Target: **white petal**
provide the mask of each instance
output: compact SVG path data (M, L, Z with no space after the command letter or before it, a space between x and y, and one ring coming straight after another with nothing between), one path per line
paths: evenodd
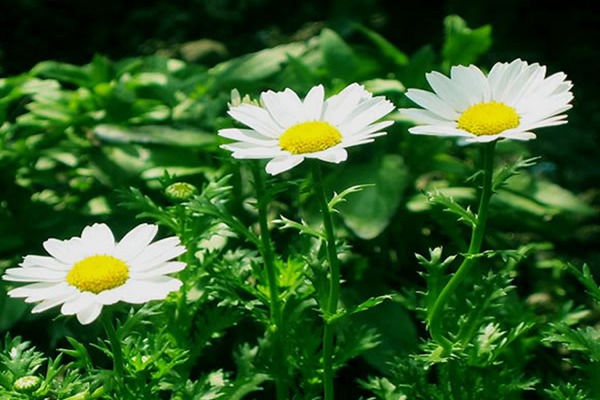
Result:
M304 160L304 156L294 155L285 155L281 156L278 156L269 161L266 166L266 172L272 175L276 175L292 168L299 164Z
M185 253L186 249L184 246L180 245L180 241L178 237L169 237L160 240L146 247L143 253L131 260L128 263L132 270L139 271L145 271L155 266Z
M145 250L145 249L154 238L158 231L158 226L149 224L140 224L125 235L116 246L113 255L122 260L127 261L135 257Z
M281 156L288 153L280 149L278 145L275 147L263 147L252 144L240 142L224 145L219 146L226 150L231 151L234 158L243 159L261 159L272 158L277 156Z
M99 224L98 223L85 227L81 236L84 246L89 249L93 249L93 254L111 254L114 252L115 244L115 240L112 232L106 224Z
M142 271L132 270L131 273L131 279L146 279L146 278L160 275L164 275L180 271L186 268L186 263L182 262L175 261L164 263L154 268Z
M409 108L405 108L399 110L403 116L412 120L417 124L438 125L443 125L454 126L456 122L455 120L442 119L442 118L428 110L423 109Z
M467 97L463 96L464 90L446 76L436 71L429 73L425 75L428 82L437 95L444 101L450 105L456 110L463 110L467 108L471 105Z
M499 135L482 135L478 136L474 136L469 138L465 138L464 141L468 143L488 143L499 139L502 137Z
M20 265L25 268L32 267L41 267L59 271L71 270L72 265L63 263L52 257L44 256L31 255L27 255L23 261Z
M122 285L115 288L103 291L95 295L95 302L104 305L110 305L118 302L122 300L124 293L128 290L127 283Z
M231 108L228 112L230 116L266 136L275 138L279 137L282 129L273 119L267 110L260 107L248 104L243 104L239 106Z
M410 89L406 92L406 96L414 102L442 118L446 119L457 120L459 115L453 108L443 101L436 95L430 92L418 89Z
M494 71L494 66L488 75L488 79L492 88L493 99L500 102L506 103L508 102L514 80L517 79L521 72L527 67L528 64L518 59L501 68L498 68ZM496 72L496 75L491 73Z
M304 116L306 121L321 120L323 116L324 93L324 89L322 85L319 85L312 88L308 93L303 103L304 112Z
M535 134L531 132L527 132L507 133L506 132L498 135L501 137L508 139L516 140L520 140L524 141L533 139L537 138Z
M95 302L94 299L95 295L90 292L80 292L79 295L72 298L64 303L61 308L61 313L65 315L72 315L77 313L81 310L87 307Z
M29 267L25 268L19 267L21 268L11 268L6 270L3 279L8 281L23 282L57 282L64 281L66 275L66 271L58 271L40 267Z
M419 134L439 136L450 136L465 137L469 137L476 136L471 133L455 128L447 126L425 125L410 128L409 131L412 134Z
M344 148L340 147L332 148L322 151L303 155L307 158L314 158L319 159L323 161L337 164L347 160L348 154Z
M332 96L325 101L323 113L323 119L335 126L337 126L343 122L353 111L359 103L371 97L371 94L368 92L360 85L353 83L336 95Z
M267 137L253 130L247 129L230 128L228 129L222 129L217 133L221 136L230 139L254 144L269 147L277 146L278 142L275 138Z
M261 93L261 102L263 103L266 110L271 117L278 125L278 130L281 131L291 126L303 121L303 106L301 101L295 92L289 88L281 92L268 91Z
M60 296L65 297L67 293L71 292L70 286L65 282L52 283L44 282L38 282L15 288L8 292L8 296L20 298L27 297L27 302L36 302Z
M134 304L139 304L154 300L161 300L168 296L170 292L176 291L181 287L182 282L176 279L168 277L160 277L160 279L156 278L152 280L136 281L128 282L129 289L123 296L122 301Z
M43 301L38 304L32 309L32 313L38 313L42 312L59 305L66 301L70 301L75 298L79 296L79 292L75 292L63 297L64 296L60 296L53 298L47 299Z
M91 303L77 313L77 318L79 322L83 325L87 325L91 323L97 319L101 312L103 307L101 304Z
M378 137L387 135L387 132L379 132L371 134L364 134L355 135L348 139L343 141L340 145L344 148L347 148L359 145L360 144L370 143L374 141L374 139Z
M342 131L343 142L351 138L354 140L353 136L364 136L374 134L378 131L392 125L395 121L381 121L383 122L376 123L360 129L357 127L348 127L347 130ZM382 135L375 135L377 136L381 136L386 134L386 132L381 132Z
M382 97L376 97L361 103L353 112L348 119L344 121L339 125L339 129L343 132L351 132L352 126L356 129L361 129L378 120L391 112L395 108L393 104Z
M473 65L468 67L462 66L456 66L451 69L451 79L460 90L470 106L482 102L486 102L491 99L492 93L488 80L480 69ZM460 112L464 111L464 109L456 109Z
M64 263L70 265L90 255L83 244L82 239L75 237L64 241L52 238L47 240L43 243L43 246L48 253L55 258Z

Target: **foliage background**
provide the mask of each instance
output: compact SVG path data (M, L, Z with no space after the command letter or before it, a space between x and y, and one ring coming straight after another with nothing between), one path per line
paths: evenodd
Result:
M482 65L511 60L517 57L547 65L550 71L564 70L575 84L575 100L572 120L575 133L566 137L554 132L545 133L531 145L549 161L557 164L556 176L560 184L578 191L594 188L600 179L598 128L600 122L598 117L600 80L596 67L600 59L597 45L600 41L600 17L588 2L573 1L558 8L552 7L540 0L489 2L470 0L411 2L365 0L351 1L303 1L296 4L270 0L236 0L136 1L127 2L92 0L82 3L63 0L0 2L0 74L9 75L25 72L42 60L54 60L80 64L88 63L95 54L102 54L112 59L157 53L178 55L209 64L310 35L322 24L330 26L348 40L349 21L358 21L375 30L409 55L428 42L438 49L443 38L443 18L450 14L460 15L472 28L488 24L493 28L493 46L481 61ZM185 48L184 44L201 39L212 41Z
M375 1L307 1L292 3L268 0L114 1L24 0L0 3L0 77L24 73L42 61L52 60L81 65L89 63L97 53L112 60L153 54L168 55L210 67L231 58L295 40L310 38L326 26L334 30L347 41L357 43L366 40L352 29L352 22L359 22L379 33L409 55L428 44L439 52L444 34L443 20L448 14L460 15L472 29L489 24L492 28L493 43L490 51L483 55L478 63L484 65L520 58L547 65L550 72L564 71L574 83L574 107L569 113L570 124L565 127L546 129L538 133L538 139L527 144L530 154L543 156L538 172L598 209L600 172L600 82L596 67L600 62L597 46L600 41L600 17L585 3L572 2L555 9L540 0L491 2L467 0L421 2ZM600 266L600 221L597 214L579 228L567 223L554 225L565 232L551 232L555 255L579 263L587 262L596 274ZM17 260L19 256L39 251L41 241L55 234L55 229L71 216L67 213L52 214L51 209L32 216L31 226L1 226L3 238L9 238L13 228L23 240L15 244L3 243L1 260ZM415 271L397 270L382 273L379 265L376 278L391 278L390 286L418 279ZM43 318L24 321L10 331L32 338L48 321ZM426 253L427 243L408 243L404 251ZM1 182L12 182L15 178L0 170ZM38 345L53 347L52 337L46 341L39 341ZM70 228L75 235L81 228L79 221ZM369 243L357 244L357 248L368 252ZM0 329L11 326L6 314ZM520 285L530 291L526 274ZM577 303L587 303L582 294L573 300ZM26 194L10 192L15 199ZM58 338L65 332L52 332ZM408 277L399 277L397 273L406 273ZM34 226L40 220L43 226Z

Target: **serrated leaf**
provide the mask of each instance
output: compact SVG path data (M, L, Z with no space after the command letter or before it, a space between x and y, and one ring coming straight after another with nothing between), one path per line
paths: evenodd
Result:
M294 221L284 216L280 216L280 219L273 220L272 222L278 225L283 229L294 229L298 230L302 234L306 234L310 236L324 240L326 240L326 237L323 232L318 231L307 224L303 221L299 222Z
M430 203L438 205L444 207L445 211L450 212L458 216L460 221L465 223L469 226L474 227L477 223L477 219L474 213L469 209L463 207L459 204L451 197L446 195L439 191L437 191L432 193L428 193L428 199Z
M501 187L506 184L507 180L512 177L519 174L523 169L528 168L536 164L540 157L535 157L523 160L516 161L518 162L508 164L504 166L494 174L493 178L492 187L492 191L496 191Z

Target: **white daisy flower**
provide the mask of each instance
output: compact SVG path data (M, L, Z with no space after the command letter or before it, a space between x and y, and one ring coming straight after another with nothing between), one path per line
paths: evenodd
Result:
M494 65L487 76L480 69L473 65L452 67L449 78L438 72L427 73L426 78L435 93L417 89L409 89L406 93L407 97L424 109L400 109L401 114L415 121L419 125L409 129L409 133L462 138L461 143L488 142L503 138L527 141L536 137L532 130L539 128L563 124L567 122L564 112L571 108L570 102L573 98L571 83L561 71L546 78L546 67L516 59L510 63L498 63Z
M143 223L132 230L122 238L120 242L116 242L110 228L104 224L94 224L85 228L80 237L74 237L68 240L48 239L42 244L50 256L27 255L18 268L7 269L2 279L9 281L31 283L7 292L11 297L24 298L27 303L38 303L31 312L38 313L62 304L61 313L65 315L76 315L81 324L89 324L98 317L104 305L109 305L120 301L136 304L140 304L153 300L163 299L171 292L179 289L183 282L165 275L185 269L185 263L177 261L169 261L186 251L177 237L169 237L150 244L157 233L159 227Z
M333 163L339 163L347 159L346 148L372 142L374 138L387 133L380 131L391 125L393 121L375 122L395 109L393 104L381 96L374 97L359 84L353 83L336 95L324 100L324 89L322 85L314 86L302 101L292 89L286 89L281 92L266 91L261 94L260 99L261 105L245 103L230 106L229 115L251 129L228 128L220 130L218 135L238 142L220 146L225 149L231 151L234 158L245 159L270 159L265 169L268 173L274 175L290 169L299 164L306 158L314 158Z

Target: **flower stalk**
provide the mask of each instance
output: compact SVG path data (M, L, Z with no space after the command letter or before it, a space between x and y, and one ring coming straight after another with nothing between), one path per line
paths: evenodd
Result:
M324 310L325 323L323 334L323 376L324 400L334 400L334 387L333 383L334 375L334 369L333 365L334 353L335 322L327 320L328 318L336 313L339 299L340 289L340 268L335 239L335 235L331 213L324 189L323 180L320 165L317 163L312 163L312 170L316 192L321 210L326 239L327 255L330 269L329 274L329 290L326 304Z
M252 169L257 197L258 216L260 231L261 251L267 277L267 281L269 289L270 321L269 331L273 334L274 348L274 374L277 400L288 400L287 377L285 363L285 358L282 337L284 333L282 329L282 315L278 281L276 272L274 251L272 241L269 233L267 209L268 201L265 185L264 171L257 163L253 163Z
M120 340L113 324L112 317L112 313L106 312L101 318L103 326L107 335L111 347L113 358L113 371L115 375L117 380L120 381L123 379L124 363L123 353L121 347L121 340Z
M472 232L469 247L463 261L455 273L447 283L438 296L432 308L429 313L429 328L431 336L437 344L442 347L444 353L450 351L455 342L447 338L443 328L443 319L445 307L460 285L470 274L473 267L476 263L478 253L480 253L483 241L488 217L488 208L489 202L493 193L492 188L493 169L495 141L483 144L481 150L482 172L482 183L476 219ZM456 342L464 341L465 337L455 338Z

